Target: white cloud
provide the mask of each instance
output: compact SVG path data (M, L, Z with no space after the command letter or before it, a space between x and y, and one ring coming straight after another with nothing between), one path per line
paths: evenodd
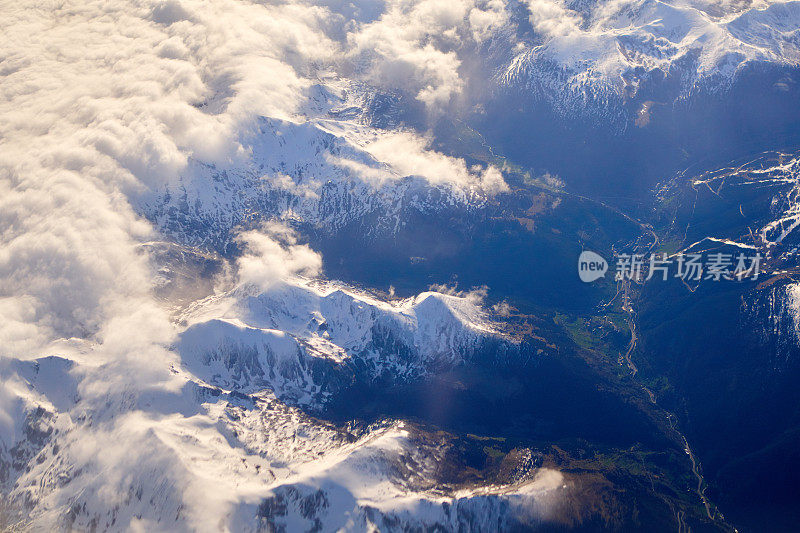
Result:
M323 6L308 2L245 2L230 0L144 0L128 3L93 0L65 0L43 8L38 1L25 0L0 6L0 76L0 293L0 380L15 382L7 362L56 354L75 360L80 403L70 415L84 425L62 452L88 473L83 480L112 501L115 493L131 485L124 476L143 463L163 477L164 485L198 495L206 485L185 473L162 448L148 456L160 420L170 417L183 421L181 394L187 379L169 370L180 362L169 348L177 332L168 312L153 296L151 266L140 244L155 237L151 226L136 214L130 203L148 190L173 182L193 157L208 163L228 162L247 155L237 141L257 116L302 122L307 93L319 68L360 71L365 79L410 91L431 109L446 105L461 89L459 43L466 36L483 39L505 18L498 2L389 2L382 13L367 14L375 8L360 6L364 21L348 21L335 10L348 11L353 6ZM290 275L317 275L322 259L283 229L272 226L241 236L248 250L238 262L240 280L263 287ZM420 174L433 181L474 185L497 191L505 186L497 169L469 169L464 162L430 150L427 141L409 134L372 144L370 149L405 174ZM0 426L6 438L19 410L17 396L0 398ZM55 511L69 505L68 490L55 483L42 488ZM216 526L226 506L204 508L200 497L189 510ZM200 442L197 454L212 455L213 446ZM110 415L121 410L132 416L116 421ZM222 438L215 429L203 438ZM408 150L402 159L392 150Z
M567 8L562 0L528 0L528 8L530 12L530 22L535 31L549 38L569 36L581 32L582 17L577 13Z
M358 64L366 64L365 75L374 83L393 88L404 88L412 92L429 110L439 111L462 92L465 83L459 72L462 61L458 51L468 48L472 42L480 42L487 38L492 30L507 23L508 17L504 3L497 0L480 1L470 0L458 0L443 2L436 0L421 0L415 1L389 0L382 16L373 22L360 26L348 34L349 56Z
M264 181L269 181L272 186L293 195L301 198L318 199L319 195L316 191L321 187L321 183L315 179L309 179L307 183L298 183L289 176L279 172L276 176L263 176Z
M490 37L495 30L502 27L508 23L509 17L504 0L489 0L483 8L475 7L470 10L468 18L472 33L473 39L477 42L481 42Z
M395 132L380 135L372 142L364 146L364 149L378 160L387 164L400 176L421 176L434 184L452 184L464 187L477 186L490 195L506 191L508 188L499 169L490 165L484 168L478 167L469 167L463 159L452 157L430 149L431 140L410 132Z
M464 299L471 304L477 307L482 306L488 294L489 288L486 286L474 287L468 290L460 290L455 286L450 286L446 284L434 284L429 286L429 290L432 291Z
M3 82L0 86L0 265L0 356L9 359L32 359L55 353L77 360L81 402L75 418L92 423L75 432L63 455L75 454L95 439L103 446L81 458L73 455L76 468L97 474L92 484L125 490L109 476L128 476L147 455L134 449L151 430L147 424L131 425L122 433L106 437L101 423L115 412L130 410L145 419L159 420L152 394L174 397L159 407L169 413L182 408L177 395L186 382L169 371L177 357L168 349L176 330L167 313L151 294L153 275L139 244L153 237L151 226L135 214L129 201L144 191L176 179L192 156L212 163L239 157L238 134L259 114L294 120L309 83L302 68L336 48L319 28L328 22L325 9L299 4L285 7L226 1L107 2L66 0L43 9L37 2L3 3L0 24L4 37L0 45ZM310 269L319 256L252 236L251 246L261 255L244 256L243 274L263 281L269 271L277 277L289 271L286 264ZM20 407L13 399L0 401L0 422L5 436ZM161 463L164 482L186 486L180 470L163 467L169 461ZM0 376L8 384L13 372L4 363ZM54 500L54 509L70 504L63 495ZM41 490L60 492L58 483ZM264 254L280 253L281 262Z
M237 261L239 281L244 284L251 284L263 289L267 289L276 282L300 275L307 276L315 276L319 274L322 265L321 256L306 245L298 244L296 234L290 229L276 223L266 224L260 231L250 231L242 233L238 238L245 247L245 252Z
M24 3L4 7L2 52L5 76L1 91L0 221L6 230L0 237L0 269L3 324L0 328L0 344L20 351L26 338L36 345L61 336L84 336L96 333L118 300L146 297L149 290L147 262L134 245L150 237L150 229L131 209L127 199L178 176L191 155L211 163L239 157L238 135L257 114L296 121L315 66L334 64L346 55L376 53L368 72L391 85L413 84L418 97L432 108L446 102L462 87L455 50L466 33L484 36L491 27L505 22L503 5L497 2L389 2L378 19L352 25L347 40L354 52L343 52L334 27L344 20L330 8L301 2L254 4L222 0L161 0L130 5L96 1L60 3L48 21ZM502 190L505 186L497 169L473 170L458 160L428 150L427 141L407 134L373 142L368 149L404 174L421 174L434 182L477 183L490 190Z
M113 313L114 302L148 297L149 275L146 259L136 250L136 244L149 237L150 229L131 209L127 199L178 176L191 155L211 163L237 157L241 150L236 141L240 132L258 114L293 120L310 82L302 75L316 60L327 61L338 48L323 31L333 16L324 8L304 4L264 5L225 1L164 0L131 5L102 2L64 2L55 8L49 21L24 3L2 9L4 73L0 111L4 119L0 124L0 224L5 230L0 237L1 314L0 339L3 349L22 350L61 336L92 336Z

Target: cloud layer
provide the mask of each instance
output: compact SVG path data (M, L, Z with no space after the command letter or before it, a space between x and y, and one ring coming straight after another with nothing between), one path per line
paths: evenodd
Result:
M364 82L407 91L431 112L447 104L463 88L456 51L462 38L481 40L503 19L503 6L496 1L451 3L393 1L385 5L302 2L242 2L230 0L68 1L46 4L30 1L1 3L0 88L0 297L0 433L2 454L25 437L23 423L40 408L53 424L75 423L50 472L41 467L24 474L49 502L39 508L41 523L54 523L71 504L71 493L50 479L69 463L81 472L70 487L91 496L98 509L119 506L137 477L155 475L164 485L150 496L162 514L188 513L187 524L202 529L223 519L231 502L219 494L217 482L227 476L207 464L200 474L196 462L236 455L207 416L198 411L186 378L174 373L180 362L170 348L178 328L161 302L153 296L153 271L142 243L160 238L132 207L137 198L176 180L193 160L227 166L250 156L239 141L259 116L296 124L307 119L309 89L321 72L347 73ZM272 226L240 236L247 250L238 263L239 280L263 287L296 274L315 275L320 269L320 256L296 242L288 231ZM63 402L49 382L19 376L28 361L54 354L69 362L52 383L74 383L74 390ZM407 170L418 174L421 163L438 164L438 176L473 177L462 162L427 151L427 144L414 140L408 146L420 160ZM134 515L120 518L120 527L137 527ZM498 176L486 174L479 178L496 188ZM196 442L185 445L189 433Z

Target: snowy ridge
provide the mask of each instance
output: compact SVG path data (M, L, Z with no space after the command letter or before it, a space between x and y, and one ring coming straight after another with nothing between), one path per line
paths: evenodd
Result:
M466 298L430 292L395 303L388 303L333 285L303 282L278 283L264 292L245 286L223 295L211 297L191 308L180 320L187 325L176 347L181 356L183 366L212 385L251 394L267 389L291 404L318 406L342 385L357 379L367 381L382 379L397 383L424 376L428 372L450 368L468 362L480 349L485 338L500 338L475 303Z
M753 220L755 233L765 246L772 247L780 244L790 236L800 224L800 156L796 153L767 153L738 165L709 171L692 179L692 187L696 189L701 187L716 190L725 187L743 189L773 191L767 218Z
M756 335L762 345L771 347L764 351L766 367L773 372L781 372L796 363L798 341L800 341L800 283L790 283L784 285L778 284L757 292L748 300L742 301L742 312L745 323Z
M678 80L684 97L698 89L713 90L726 89L745 66L758 62L795 67L800 64L800 1L775 2L719 3L702 0L629 0L621 2L568 2L566 6L533 0L527 13L538 41L524 47L497 75L502 86L524 86L534 97L546 100L561 114L589 108L604 108L636 96L641 84L671 78Z
M442 459L440 450L425 449L401 423L370 435L351 452L332 457L297 476L293 476L272 490L273 495L262 502L259 513L267 524L288 530L307 530L322 526L326 530L364 530L427 529L435 527L451 530L465 529L484 531L524 524L529 527L545 521L550 507L556 506L568 487L562 474L556 470L540 469L530 474L530 478L510 487L489 487L463 490L449 496L419 493L420 488L428 485ZM364 484L364 472L382 472Z
M0 454L0 482L7 497L2 512L3 525L37 529L199 531L319 528L323 531L444 527L489 531L498 525L539 524L566 498L572 484L556 470L535 467L523 452L511 484L442 488L438 475L448 444L440 435L424 434L404 422L386 421L363 429L340 427L315 419L275 397L292 389L308 396L287 396L290 402L312 401L320 373L308 372L309 360L338 364L354 359L395 371L424 372L428 365L459 364L482 336L495 335L479 308L469 299L432 292L392 304L333 285L295 281L261 292L246 286L196 304L183 318L187 325L178 346L182 360L171 369L170 386L134 393L124 388L87 401L80 377L88 372L102 377L105 366L94 368L80 356L92 347L82 344L64 345L63 356L16 362L2 371L4 403L16 403L19 418L5 426ZM376 351L378 325L396 333L397 350L410 358L402 362Z
M340 80L328 80L315 86L306 106L307 115L295 121L261 116L240 135L241 154L227 163L210 164L191 158L188 167L175 181L140 198L138 209L164 233L181 243L208 248L221 248L229 241L233 227L271 219L300 224L331 234L352 223L370 216L372 221L364 228L365 237L372 237L393 232L403 221L407 211L436 212L449 209L472 210L482 207L490 196L507 188L500 173L495 167L468 168L463 161L430 150L426 139L411 132L379 130L362 123L368 110L363 87L355 86L342 89Z
M706 172L691 179L691 186L696 190L715 191L725 197L731 196L739 201L743 198L765 196L764 210L754 210L749 206L739 212L743 218L748 218L749 233L731 236L740 242L729 239L708 237L704 239L715 245L724 245L757 250L765 257L767 275L749 300L742 300L742 311L746 326L757 334L760 343L769 348L763 351L769 358L767 364L773 371L781 371L795 362L800 332L800 284L793 282L798 263L798 228L800 224L800 156L796 153L769 152L727 167Z
M724 167L702 172L687 179L687 172L682 173L663 188L659 195L666 193L677 184L687 188L686 203L693 204L687 227L684 220L677 224L679 235L693 235L681 252L705 253L718 252L761 256L759 276L748 296L741 300L742 328L753 333L762 347L765 367L780 372L796 362L798 341L800 337L800 285L795 281L798 264L798 228L800 224L800 158L797 152L765 152L755 157L743 158ZM692 232L692 227L703 227L702 232ZM704 204L710 204L714 207L709 211Z

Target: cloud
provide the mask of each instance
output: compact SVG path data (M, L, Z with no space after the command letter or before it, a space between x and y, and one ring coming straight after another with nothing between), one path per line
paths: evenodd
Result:
M328 152L324 157L328 163L346 170L376 188L383 187L399 179L410 176L422 178L432 185L453 187L462 189L479 188L482 193L490 196L510 190L500 169L492 165L468 165L464 159L447 155L432 149L433 139L410 130L399 130L389 131L359 127L352 131L345 133L344 137L357 150L353 151L338 151L336 156Z
M297 276L316 276L320 273L322 265L321 256L306 245L297 244L297 236L291 229L276 223L268 223L261 230L244 232L239 236L239 240L245 247L245 252L237 261L239 281L244 284L251 284L265 290L277 282Z
M472 32L472 38L479 43L491 37L495 31L507 25L509 21L509 17L504 0L490 0L482 7L473 7L470 11L468 17L469 25Z
M506 20L504 5L499 1L387 2L380 15L365 6L355 6L362 12L373 11L372 17L351 21L341 33L345 4L316 5L307 2L245 3L228 0L156 0L127 4L92 1L59 3L48 22L23 2L5 10L2 24L6 39L2 45L4 77L0 110L4 119L0 125L0 223L5 230L0 237L0 323L0 346L31 357L48 342L65 336L92 337L115 312L119 301L148 299L150 267L136 245L152 237L152 229L131 209L130 200L179 176L191 156L210 163L229 161L245 155L237 140L255 116L298 120L316 69L373 54L365 75L392 86L410 87L420 100L433 107L443 104L462 88L457 50L471 34L478 40ZM435 183L476 184L491 192L506 187L497 168L469 169L464 162L430 150L428 141L410 134L383 137L366 148L403 175L421 175Z
M378 160L388 165L400 176L421 176L433 184L451 184L465 187L476 186L491 195L506 191L508 187L504 180L501 172L494 166L481 167L477 166L469 167L463 159L452 157L430 149L431 140L411 132L394 132L380 135L372 142L365 145L364 149Z
M214 2L165 0L133 4L99 2L64 2L54 9L48 28L39 13L23 3L4 10L2 26L7 38L1 48L5 76L2 91L0 134L0 227L6 228L0 236L0 344L5 350L34 352L48 341L66 336L92 337L115 312L115 302L148 298L150 271L136 244L152 237L151 228L132 210L129 199L177 178L192 156L210 163L235 159L244 154L236 139L255 116L264 115L295 121L311 81L305 77L315 61L329 61L339 48L325 33L336 17L325 8L302 3L261 5L221 0Z
M415 1L389 0L381 17L348 33L348 57L357 64L367 65L361 69L368 80L380 86L407 89L430 110L438 112L462 92L465 82L458 71L463 61L458 54L489 37L492 31L505 25L508 19L505 3L497 0L482 1L458 0L443 2L436 0L421 0Z
M196 1L118 2L65 0L43 10L35 1L4 5L0 25L5 37L0 45L3 84L0 89L0 285L0 379L6 383L17 383L10 360L30 360L55 353L76 360L80 402L70 423L77 426L61 452L65 458L99 438L103 454L73 455L75 469L96 473L95 484L118 488L109 476L129 474L142 454L133 449L151 431L146 424L134 425L112 438L103 438L103 421L114 426L116 413L131 411L154 421L165 415L154 410L153 394L173 398L158 407L168 413L182 408L178 396L186 381L169 370L179 362L169 347L177 331L166 308L153 297L151 265L140 244L156 237L150 224L139 217L130 202L146 191L175 180L192 156L211 163L242 157L239 134L258 114L296 120L309 83L305 66L336 49L322 27L329 22L328 11L311 5L261 5L222 0L214 2ZM269 275L311 270L320 258L300 248L253 235L249 239L253 252L242 260L242 275L263 282ZM0 418L5 450L15 444L8 421L18 419L25 386L0 401ZM71 488L54 483L41 488L40 497L53 495L54 503L67 505ZM181 471L165 469L158 474L182 487Z
M469 290L460 290L455 286L450 286L446 284L434 284L429 286L429 290L432 291L464 299L475 306L478 307L482 306L488 295L489 288L486 286L474 287Z
M124 476L141 459L164 478L164 485L186 488L181 469L165 467L174 459L167 453L145 461L156 423L168 417L183 421L186 402L179 401L188 379L174 370L180 362L170 348L177 332L169 311L153 295L153 271L141 244L159 237L132 207L140 196L176 181L192 158L211 164L229 164L249 155L238 141L260 115L293 123L306 120L309 90L322 70L354 74L355 79L410 92L431 110L443 107L463 89L459 54L466 40L483 40L506 19L500 2L389 1L382 7L344 3L215 0L63 1L43 9L37 1L25 0L2 7L0 52L0 240L0 380L18 384L10 361L31 360L54 354L74 360L80 401L66 417L79 426L62 452L109 494L126 487ZM432 181L503 190L502 175L494 168L468 168L465 162L431 150L427 139L404 134L372 143L367 149L403 174L421 175ZM240 280L263 287L289 276L319 274L322 259L284 228L269 226L240 236L247 250L237 263ZM17 420L22 389L0 399L0 428L9 440L11 421ZM58 505L68 506L69 489L55 482L40 489ZM206 522L215 524L225 514L221 511ZM292 187L284 177L277 177L280 187ZM130 418L114 419L118 412L133 413ZM124 428L118 425L137 418L138 422Z
M315 179L309 179L307 183L298 183L289 176L281 172L274 176L266 176L262 179L269 182L271 186L288 193L301 198L318 199L319 195L316 191L320 189L321 183Z
M529 20L535 31L549 38L570 36L581 32L582 17L578 13L567 8L563 0L528 0L527 6L530 13Z

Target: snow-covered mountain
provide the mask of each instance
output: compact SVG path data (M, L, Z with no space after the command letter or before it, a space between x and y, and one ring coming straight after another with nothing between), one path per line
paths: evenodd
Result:
M800 223L800 155L790 152L768 152L732 162L727 166L692 175L685 172L667 183L658 193L664 199L681 187L688 187L694 197L700 198L710 193L721 199L725 198L730 202L740 202L741 208L738 213L740 220L732 227L741 232L732 236L729 213L716 213L716 225L725 233L704 236L710 238L726 238L763 246L767 252L785 261L791 262L794 256L793 245L798 239L796 231ZM706 209L702 207L698 210L702 213ZM700 235L693 231L694 236Z
M755 64L796 67L800 64L800 3L792 1L764 2L716 2L704 0L636 0L617 2L550 2L531 0L520 13L527 16L533 32L531 42L518 46L519 50L498 74L500 85L526 88L534 98L547 102L561 114L573 114L581 110L598 112L598 108L614 107L637 96L641 86L649 85L644 96L657 99L660 86L672 87L673 97L688 98L692 93L726 90L734 83L738 73Z
M474 301L435 292L388 304L360 293L299 281L280 284L263 293L247 286L196 303L179 319L184 328L175 347L181 359L173 366L171 392L155 390L138 396L111 393L98 403L83 402L79 376L89 370L79 356L91 347L64 348L76 358L54 357L15 363L7 370L3 402L15 405L16 419L4 424L0 454L0 479L6 499L2 511L3 525L19 528L127 530L133 528L208 531L227 529L242 531L314 529L325 531L344 530L431 528L490 530L499 524L528 526L556 519L573 483L557 470L536 466L528 449L514 455L512 476L502 483L489 485L456 483L444 490L438 480L451 448L448 437L391 420L369 427L340 427L310 417L296 407L320 404L336 389L330 376L339 372L347 380L382 376L390 380L423 379L427 371L441 371L467 362L482 337L497 336ZM110 473L103 464L120 462L114 442L123 439L139 451L128 450L131 472ZM217 507L226 518L223 523L197 523L198 505ZM187 489L206 485L212 494L200 497Z
M279 401L267 391L252 395L230 393L188 380L179 395L149 399L145 413L124 415L107 408L87 414L74 391L70 362L59 358L47 358L19 367L21 379L15 388L5 390L5 401L17 402L20 418L5 426L0 458L4 499L2 526L25 530L128 530L137 528L178 531L258 531L278 529L363 530L372 527L395 529L422 527L490 529L497 523L534 524L549 520L573 485L557 470L536 467L527 454L519 455L516 477L501 485L440 490L437 478L450 444L440 436L429 436L412 426L390 421L370 427L346 429L318 421ZM103 465L118 464L119 439L138 448L127 452L130 472L117 474ZM125 426L115 428L108 418L122 416ZM202 522L220 512L225 516L224 522ZM177 424L178 409L192 416ZM193 489L206 486L207 494L193 493Z
M688 440L656 399L677 389L655 374L664 391L646 392L615 361L639 357L641 344L628 292L572 279L577 250L657 232L640 214L652 181L683 161L682 119L697 114L700 125L729 103L747 108L749 99L725 100L744 74L770 69L766 84L790 103L756 108L748 124L770 144L776 115L787 117L782 133L790 141L800 55L800 2L683 0L501 0L352 2L200 0L66 1L43 7L32 0L2 5L0 155L0 529L44 531L486 531L543 528L632 529L643 525L727 527L712 515ZM771 282L735 308L781 364L768 378L790 367L798 332L797 284L790 280L798 261L798 157L699 174L665 202L669 227L689 205L692 213L670 242L753 242L769 251ZM680 353L701 343L670 333L651 353ZM481 287L496 305L490 313L473 294L435 288L439 282ZM757 149L731 142L726 114L712 141L746 151ZM651 138L629 146L618 137L632 123ZM597 198L576 188L586 176L599 182ZM653 109L666 110L657 128L645 129ZM686 104L683 115L667 115L679 99ZM719 99L692 107L698 94ZM666 324L658 308L650 324ZM631 153L640 165L618 158Z
M467 213L485 205L488 199L507 188L500 171L491 165L469 167L463 159L446 156L429 148L430 140L409 130L387 130L368 126L366 115L372 111L363 87L333 79L316 85L306 108L307 115L298 122L260 116L241 136L242 154L226 164L209 164L195 158L177 179L143 197L139 204L140 211L157 225L162 232L182 243L222 250L237 226L250 227L270 218L296 224L330 235L355 222L361 222L364 238L374 238L391 233L406 222L409 212L436 213L451 210Z
M800 302L794 274L800 262L798 228L800 224L800 158L797 153L770 152L733 162L728 166L694 174L685 173L671 180L659 190L659 202L667 202L677 194L682 196L683 212L672 213L674 229L686 239L687 250L699 251L748 250L751 254L757 252L763 255L763 265L756 289L741 300L742 320L748 331L756 332L772 358L768 365L777 369L790 363L800 338Z
M230 390L253 394L267 388L289 404L318 407L342 386L351 386L354 382L395 384L424 378L427 373L445 371L471 361L481 350L488 338L500 338L481 310L467 298L431 292L392 304L339 288L301 283L281 283L262 292L244 286L227 294L211 297L192 306L179 320L187 325L176 347L184 366L208 383ZM505 341L509 346L507 356L520 350L513 342Z
M454 211L467 216L508 189L500 168L441 153L420 127L432 119L419 119L415 100L407 94L324 70L318 72L305 92L298 112L291 119L281 115L256 117L238 131L238 156L226 160L204 161L202 157L192 157L182 174L137 198L136 209L177 242L223 251L236 227L254 227L263 220L278 219L330 236L352 225L366 240L391 235L416 215L431 216ZM703 0L685 1L628 0L621 2L556 2L534 1L509 4L506 24L481 43L465 44L450 53L463 53L468 72L478 68L484 77L463 79L467 87L475 86L465 103L478 109L510 90L511 99L538 102L565 119L601 125L612 133L649 123L654 106L670 106L677 98L691 108L693 97L732 89L741 74L759 68L786 69L787 77L776 83L788 91L796 85L790 73L800 65L800 2L722 3ZM224 108L224 100L210 99L200 107L214 114ZM451 111L457 116L468 112L456 103ZM495 105L503 108L509 103L501 96Z

